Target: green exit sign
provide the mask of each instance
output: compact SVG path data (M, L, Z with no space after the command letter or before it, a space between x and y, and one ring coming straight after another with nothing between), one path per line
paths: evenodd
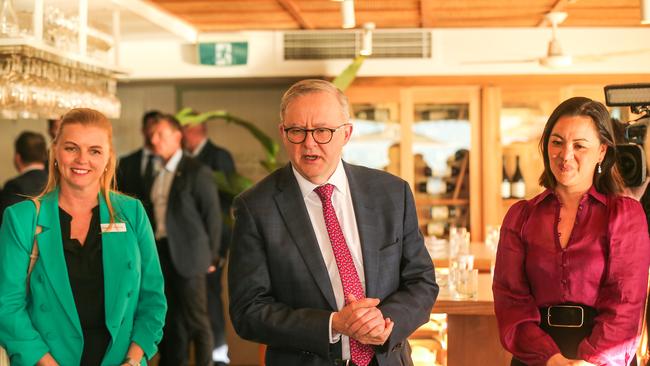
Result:
M199 43L199 60L201 65L229 66L234 65L247 65L248 47L248 42L214 42L212 43Z

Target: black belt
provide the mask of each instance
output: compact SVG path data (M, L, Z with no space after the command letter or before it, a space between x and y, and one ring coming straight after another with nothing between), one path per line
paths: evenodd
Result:
M597 310L589 306L574 304L560 304L539 308L541 319L541 325L543 326L565 328L573 328L592 327L594 323L594 318L598 315Z

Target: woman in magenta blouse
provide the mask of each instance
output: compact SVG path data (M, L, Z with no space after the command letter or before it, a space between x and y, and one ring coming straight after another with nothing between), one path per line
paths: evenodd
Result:
M623 188L622 179L615 164L616 154L611 121L607 109L600 103L587 98L575 97L565 101L556 108L546 124L540 144L545 168L539 182L548 189L532 199L518 202L510 208L503 221L497 255L493 286L495 308L502 345L514 355L511 365L628 365L634 357L645 303L650 259L650 243L644 211L638 201L619 195Z

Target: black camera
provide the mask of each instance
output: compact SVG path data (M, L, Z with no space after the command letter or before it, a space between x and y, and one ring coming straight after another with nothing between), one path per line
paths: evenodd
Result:
M644 149L645 142L648 125L650 122L650 84L624 84L620 85L611 85L604 87L607 106L629 106L632 113L642 115L638 119L625 123L624 142L616 145L618 153L618 167L627 187L632 187L639 186L644 183L647 173L646 155Z

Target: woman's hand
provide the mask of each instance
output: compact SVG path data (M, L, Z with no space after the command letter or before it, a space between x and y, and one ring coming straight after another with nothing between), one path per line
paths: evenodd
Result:
M54 359L50 353L46 353L37 363L36 365L39 366L58 366L58 364L55 359Z
M579 360L569 359L565 357L560 353L554 355L547 361L546 366L597 366L593 364L583 360Z

